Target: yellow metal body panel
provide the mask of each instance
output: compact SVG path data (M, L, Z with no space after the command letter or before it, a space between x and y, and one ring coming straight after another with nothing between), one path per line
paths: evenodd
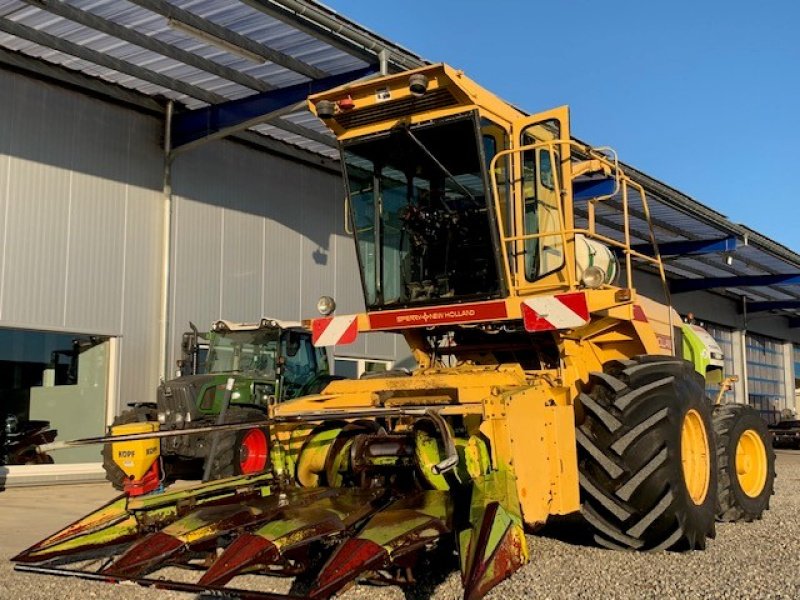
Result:
M529 526L535 527L544 523L550 514L566 514L580 510L578 474L573 406L568 405L568 389L554 388L544 380L537 380L529 387L495 395L487 399L486 419L481 426L481 431L489 440L496 469L509 468L514 473L524 522Z
M127 475L136 480L141 479L152 465L160 456L160 441L156 439L141 440L112 443L112 454L114 462ZM112 435L119 435L141 433L148 433L158 431L159 425L155 422L145 422L143 423L132 423L114 426L111 431Z
M493 365L489 366L469 366L447 369L420 369L408 377L376 378L353 380L346 379L333 381L325 389L323 394L303 397L276 405L274 409L275 416L286 416L307 411L352 409L380 407L390 400L393 406L402 405L404 396L392 392L402 392L408 395L408 405L420 405L418 398L428 395L438 399L427 404L451 405L480 404L492 388L524 386L528 377L519 365ZM442 390L455 390L458 397L446 404L441 400Z
M387 130L402 124L409 124L440 117L479 109L483 115L506 126L515 120L522 118L524 114L465 76L463 72L443 64L437 64L393 75L346 85L309 97L309 109L316 114L316 105L321 99L336 102L346 99L351 100L354 108L348 111L341 111L336 115L345 117L347 112L355 113L372 111L375 116L369 119L359 119L358 124L346 127L340 124L337 118L325 120L327 124L342 141ZM420 101L409 91L409 76L423 73L428 79L427 95L447 94L449 99L439 102L444 105L434 109ZM403 110L393 111L387 109L393 106L401 106ZM382 113L377 113L377 108L384 108Z

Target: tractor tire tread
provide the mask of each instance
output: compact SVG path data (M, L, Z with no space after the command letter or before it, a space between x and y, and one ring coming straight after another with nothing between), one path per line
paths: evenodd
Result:
M241 439L241 435L245 430L238 431L225 431L216 433L219 437L217 441L215 457L207 457L206 460L212 459L209 479L214 480L241 475L238 462L238 449ZM231 406L226 413L225 423L239 423L253 421L263 421L265 417L261 410L254 408Z
M685 483L680 453L683 417L692 408L703 416L709 446L713 447L710 406L705 398L703 380L687 361L663 356L636 356L629 360L611 362L604 366L604 374L590 373L588 387L579 398L585 418L576 430L580 475L579 479L584 517L595 530L596 541L602 546L644 550L705 548L705 538L714 536L716 497L716 454L709 454L708 491L698 504L691 500Z
M732 403L714 406L713 423L717 444L718 468L718 505L717 519L724 522L751 521L761 519L764 511L769 510L770 498L774 493L775 465L775 454L772 444L771 435L766 424L754 408L748 405ZM733 463L739 436L743 433L743 428L755 428L760 435L766 449L767 467L766 480L762 492L755 498L748 497L740 487Z

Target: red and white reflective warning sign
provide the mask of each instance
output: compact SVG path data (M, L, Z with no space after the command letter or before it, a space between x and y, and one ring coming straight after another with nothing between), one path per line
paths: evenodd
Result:
M344 345L352 343L356 340L358 332L357 315L347 315L343 316L337 316L314 319L312 323L312 341L315 346L323 346Z
M583 292L574 293L551 296L535 297L524 300L522 304L522 315L525 329L530 332L577 328L589 322L589 312L586 297Z

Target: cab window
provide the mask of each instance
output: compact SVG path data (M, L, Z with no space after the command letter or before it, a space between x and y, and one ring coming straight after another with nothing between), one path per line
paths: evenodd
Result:
M497 185L498 201L500 212L498 219L502 219L502 229L504 234L509 237L514 236L514 224L513 207L509 204L511 182L509 175L510 155L497 160L493 174L489 173L491 179L492 174ZM506 130L499 125L483 117L481 121L481 130L486 167L491 170L491 162L496 154L509 148L509 142ZM509 256L513 255L513 250L509 247Z
M561 200L559 190L558 174L554 167L559 164L558 146L541 145L522 152L522 177L523 219L524 235L538 235L525 240L523 245L525 277L529 281L534 281L561 268L564 263L564 251L561 233L562 226L559 211ZM526 146L559 139L559 123L553 119L527 127L522 133L520 144Z
M317 361L318 355L308 335L291 334L286 338L282 340L282 355L285 361L284 390L284 399L294 398L302 394L305 387L315 379L318 369Z

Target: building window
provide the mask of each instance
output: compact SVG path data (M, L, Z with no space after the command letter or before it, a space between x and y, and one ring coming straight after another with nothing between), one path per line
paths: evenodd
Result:
M334 375L355 379L360 377L366 373L380 372L390 370L393 364L391 361L385 361L355 358L336 357L334 363Z
M786 405L785 376L784 365L783 344L776 340L752 334L746 334L746 345L749 403L756 408L769 423L774 423L779 420L781 411Z
M0 329L0 416L2 420L2 438L0 442L0 464L15 465L57 463L55 464L100 462L100 450L97 445L55 451L46 456L38 454L31 447L56 439L64 440L101 435L105 433L109 383L110 338L102 336L9 329Z
M724 371L723 375L725 377L737 374L734 365L733 334L732 330L718 325L703 322L703 326L719 345L724 357ZM719 386L716 384L709 384L705 391L712 399L716 398L719 392ZM735 390L731 388L724 396L723 403L732 403L737 401Z

